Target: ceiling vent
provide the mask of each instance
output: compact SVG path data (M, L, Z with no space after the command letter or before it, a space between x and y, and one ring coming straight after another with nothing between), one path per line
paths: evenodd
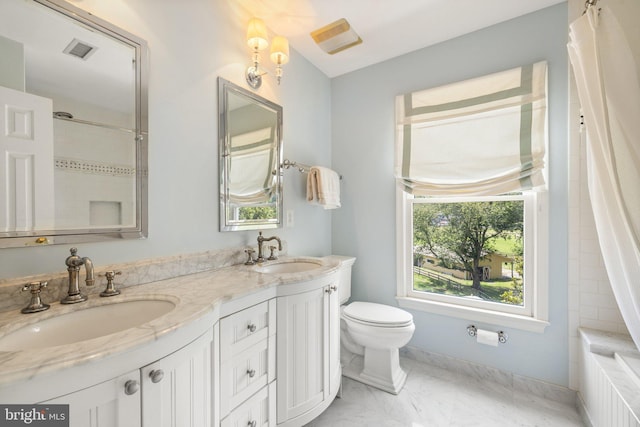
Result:
M66 47L63 52L69 55L79 58L83 60L87 60L98 48L87 43L74 38Z
M343 18L336 21L310 33L311 36L318 46L329 54L334 54L362 43L362 39L358 35L351 27L347 20Z

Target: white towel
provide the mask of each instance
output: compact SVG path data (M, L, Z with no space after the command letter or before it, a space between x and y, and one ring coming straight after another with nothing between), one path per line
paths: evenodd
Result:
M307 180L307 199L309 203L321 205L326 209L333 209L341 207L340 198L340 178L339 174L329 168L314 166L310 168Z

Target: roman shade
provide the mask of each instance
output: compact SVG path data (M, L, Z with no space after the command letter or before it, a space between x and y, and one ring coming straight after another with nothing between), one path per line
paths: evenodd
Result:
M547 68L544 61L456 83L396 96L396 137L395 170L396 178L405 191L415 195L448 196L495 195L524 190L545 188L544 172L545 150L547 142L546 82Z

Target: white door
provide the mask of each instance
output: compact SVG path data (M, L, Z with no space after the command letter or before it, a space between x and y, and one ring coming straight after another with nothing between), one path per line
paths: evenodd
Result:
M43 402L41 404L69 404L69 427L141 427L141 412L140 371L136 370L119 377L73 393Z
M326 335L325 331L327 302L325 298L325 288L294 295L277 298L277 323L278 327L277 338L277 420L279 424L305 413L324 401L327 391L327 381L328 375L326 363Z
M0 231L18 231L49 230L54 227L54 173L52 100L0 86L0 205L5 208L0 210Z
M143 427L199 427L211 425L211 407L212 367L211 350L213 339L213 329L209 331L185 347L146 367L141 370L143 392L142 397Z

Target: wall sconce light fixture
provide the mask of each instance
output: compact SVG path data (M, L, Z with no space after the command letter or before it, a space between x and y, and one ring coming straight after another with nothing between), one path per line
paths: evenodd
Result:
M260 51L266 49L269 45L266 26L262 20L258 18L251 18L248 25L247 32L247 44L253 49L252 56L253 65L248 67L245 73L247 84L254 89L260 88L262 81L262 76L267 72L259 69L260 57ZM282 77L282 65L286 64L289 60L289 47L287 39L281 36L275 36L272 41L270 55L271 60L276 64L276 76L277 82L279 85Z

